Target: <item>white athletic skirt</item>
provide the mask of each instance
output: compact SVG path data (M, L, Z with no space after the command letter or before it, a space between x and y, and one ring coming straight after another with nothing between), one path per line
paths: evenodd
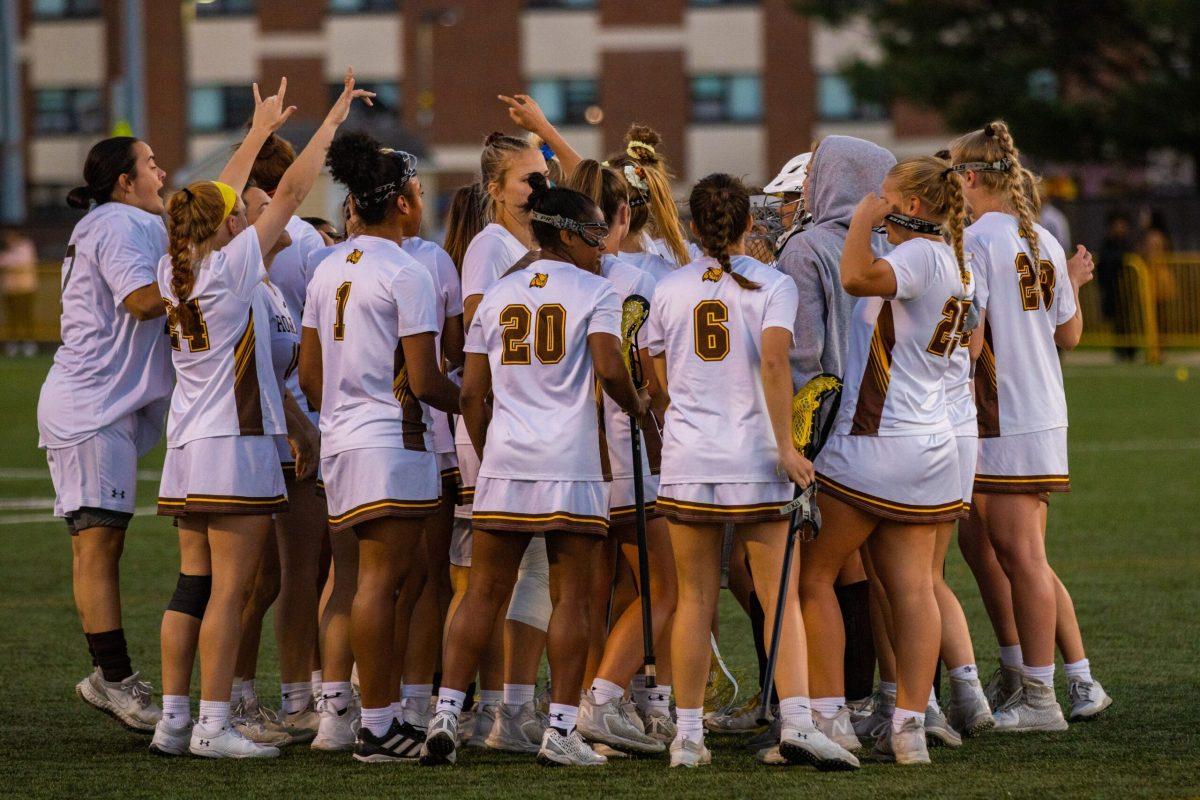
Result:
M981 493L1038 493L1070 491L1067 450L1067 427L1061 427L1036 432L981 438L973 491Z
M473 446L469 445L456 444L457 462L460 484L458 502L455 509L455 517L463 519L472 519L472 506L474 499L480 466L480 461Z
M138 425L132 413L97 431L94 435L75 445L59 448L47 448L46 456L56 496L53 510L54 516L64 517L82 508L98 508L129 514L134 513L136 496L138 449L136 439Z
M937 434L909 436L875 436L836 434L830 437L815 463L820 490L850 505L886 520L910 523L932 523L950 521L961 517L963 510L956 438L950 431Z
M974 482L979 440L976 435L956 435L955 438L957 446L960 482L964 507L964 515L970 508Z
M453 493L457 501L458 489L460 485L461 475L458 465L458 458L456 452L448 453L435 453L437 466L441 480L444 486L453 486Z
M750 483L681 483L660 485L656 508L660 514L675 523L749 523L781 520L780 507L793 499L795 488L788 480Z
M326 489L330 530L336 533L370 520L386 517L425 517L437 511L440 482L435 455L431 453L392 447L349 450L321 459L322 476Z
M609 522L610 483L603 481L572 481L512 480L480 476L477 483L472 514L472 528L482 530L538 533L564 531L606 535Z
M280 467L275 437L268 435L254 436L227 436L198 439L177 447L167 449L158 497L158 514L168 516L185 516L195 513L258 515L286 512L288 506L283 473Z
M472 546L471 521L455 516L453 523L449 555L449 561L453 566L470 568L471 564Z
M634 477L627 478L614 478L611 483L610 508L610 524L633 524L636 512ZM644 498L647 520L659 516L656 507L660 480L657 474L648 474L643 477Z

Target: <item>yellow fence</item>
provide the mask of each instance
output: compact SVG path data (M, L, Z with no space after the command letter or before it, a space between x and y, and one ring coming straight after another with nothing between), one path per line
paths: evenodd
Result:
M1163 348L1200 348L1200 253L1176 253L1150 263L1135 255L1127 256L1122 273L1116 280L1096 280L1084 287L1080 297L1086 323L1082 345L1097 347L1118 347L1142 350L1153 364L1160 361ZM38 267L36 281L0 284L4 291L0 295L0 342L29 341L53 343L59 341L59 329L61 264L44 264Z

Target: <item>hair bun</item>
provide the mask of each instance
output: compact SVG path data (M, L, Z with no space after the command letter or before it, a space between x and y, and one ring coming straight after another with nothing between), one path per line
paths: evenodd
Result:
M66 199L67 204L71 207L79 209L87 210L95 198L93 191L88 186L79 186L70 190Z
M983 131L985 135L990 138L994 138L996 135L996 128L994 123L989 123L984 127Z
M638 123L633 123L625 134L625 140L626 144L635 141L643 142L655 148L662 143L662 137L658 132L649 126Z

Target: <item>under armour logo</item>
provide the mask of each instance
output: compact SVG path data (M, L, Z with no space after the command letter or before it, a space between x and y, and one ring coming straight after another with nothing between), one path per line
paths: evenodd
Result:
M206 747L210 746L210 741L201 739L200 742L200 746L202 747Z
M563 713L559 712L560 713L553 713L548 715L550 718L560 722L564 720L565 716Z
M126 494L125 490L111 489L111 497L124 499Z
M456 699L448 698L445 699L440 699L439 702L440 705L445 705L453 707L458 707L458 702Z

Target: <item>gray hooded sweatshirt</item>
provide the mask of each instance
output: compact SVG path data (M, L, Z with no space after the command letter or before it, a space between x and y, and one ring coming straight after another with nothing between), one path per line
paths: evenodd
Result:
M789 355L796 389L820 372L828 372L843 378L848 345L850 315L855 298L846 294L841 285L839 264L853 211L866 194L879 191L884 178L896 160L890 152L868 141L849 136L830 136L822 140L809 167L809 209L813 217L813 225L787 241L776 267L793 278L799 289L799 304L794 329L795 341ZM879 256L889 249L884 236L876 235L872 245Z

